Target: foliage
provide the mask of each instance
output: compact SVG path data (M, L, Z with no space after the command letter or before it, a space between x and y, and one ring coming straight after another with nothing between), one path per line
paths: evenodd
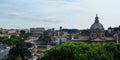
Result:
M79 33L79 30L77 29L65 29L61 30L67 32L71 34L72 33Z
M20 37L23 39L27 39L28 36L29 38L30 34L31 33L23 33L25 34L20 34Z
M11 49L10 48L9 55L8 57L13 56L13 57L18 57L19 55L22 59L23 60L27 59L27 58L31 57L31 53L28 49L27 47L18 46L14 47ZM15 58L15 59L16 59L17 58Z
M0 38L0 42L1 42L5 44L11 45L15 45L20 42L23 42L22 38L21 38L17 36L12 35L11 38Z
M16 60L16 56L11 55L9 56L8 56L6 60Z
M8 58L5 60L24 60L30 57L31 57L31 52L27 49L33 46L31 45L33 44L29 43L24 42L24 41L21 36L16 36L12 35L11 38L0 38L0 41L5 44L12 45L12 47L9 52ZM26 37L28 36L27 34Z
M84 43L74 42L70 42L68 43L64 43L60 45L56 46L53 48L52 48L45 53L45 55L39 60L120 60L120 44L112 43L97 44L90 44Z
M89 36L90 35L90 31L86 29L87 30L81 30L81 35L84 36Z
M18 57L11 55L9 56L8 57L6 60L22 60L19 55Z
M113 37L114 33L110 33L107 31L105 31L105 36L108 37Z
M21 30L20 32L21 34L25 34L27 32L25 30Z
M15 45L17 46L14 46L14 47L10 49L9 54L7 60L11 60L9 59L16 60L24 60L30 57L31 57L31 53L28 48L33 46L31 45L33 44L24 42L20 42ZM19 58L18 59L18 57L19 57Z
M51 40L51 36L45 35L43 40L47 43L50 43Z
M29 48L33 46L33 44L32 43L24 42L19 42L19 43L15 45L18 47L25 47Z
M1 42L5 44L11 45L15 45L19 43L20 42L24 42L24 39L28 39L26 38L31 34L29 33L23 33L25 34L20 34L20 36L18 36L12 35L11 38L2 38L1 36L0 41Z
M31 43L25 42L25 46L28 48L32 47L34 45Z

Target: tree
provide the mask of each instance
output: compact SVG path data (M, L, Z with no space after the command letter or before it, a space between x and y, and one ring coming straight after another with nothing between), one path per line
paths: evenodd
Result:
M10 55L9 55L6 60L16 60L16 56Z
M120 49L120 44L112 43L97 44L90 44L84 43L74 42L70 42L68 43L64 43L60 45L54 46L56 47L49 49L51 50L46 51L45 55L39 60L120 60L120 51L119 53Z
M114 33L112 33L114 32L110 33L107 31L105 31L105 36L108 37L113 37Z
M10 49L9 54L9 56L13 56L18 57L19 55L22 59L23 60L27 59L27 58L31 57L31 52L27 49L29 48L23 47L12 47L14 48Z
M20 60L20 58L23 60L27 59L27 58L31 57L31 53L28 48L32 46L32 44L30 43L20 42L15 45L17 46L12 46L14 47L10 49L9 54L7 60L13 59L14 60L19 59Z
M81 35L84 36L89 36L90 34L90 30L81 30Z
M77 29L64 29L61 31L67 32L71 34L72 33L77 33L81 32Z
M21 34L25 34L27 32L25 30L21 30L20 33Z
M23 42L22 38L21 38L17 36L12 35L11 38L6 38L2 40L2 43L10 45L15 45L19 43L19 42Z
M34 45L31 43L25 42L25 46L28 48L32 47Z
M43 39L43 40L45 43L46 44L50 43L51 39L51 36L45 35Z
M27 39L28 36L29 38L30 34L31 33L23 33L25 34L20 34L20 37L23 39Z
M19 43L15 45L18 47L25 47L29 48L33 46L33 44L28 42L19 42Z

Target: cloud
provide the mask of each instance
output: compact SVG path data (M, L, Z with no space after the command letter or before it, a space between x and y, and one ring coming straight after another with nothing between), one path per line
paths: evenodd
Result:
M12 12L7 14L10 16L21 16L23 15L15 12Z
M0 12L2 15L14 18L19 19L35 19L35 17L31 15L27 14L23 12L14 12L10 11L8 12Z
M46 17L48 18L43 18L39 19L43 22L50 23L56 23L54 24L58 23L62 23L61 19L60 19L53 17Z

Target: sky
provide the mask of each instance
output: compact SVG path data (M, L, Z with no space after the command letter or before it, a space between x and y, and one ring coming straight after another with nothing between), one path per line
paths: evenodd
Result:
M89 29L92 24L93 24L95 19L95 16L97 13L101 24L103 24L104 28L106 29L111 26L112 27L118 27L120 24L120 0L0 0L0 27L5 28L24 28L37 27L54 28L59 28L59 26L63 26L61 27L65 28L74 29L72 28L78 29Z

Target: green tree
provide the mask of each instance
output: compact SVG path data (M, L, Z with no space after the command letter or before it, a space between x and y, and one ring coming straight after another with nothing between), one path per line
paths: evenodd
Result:
M51 50L46 51L45 55L39 60L120 60L120 51L119 53L120 49L120 44L112 43L97 44L80 43L78 42L71 42L67 43L64 43L60 45L54 46L56 47L49 49Z
M47 45L48 42L49 44L51 40L51 36L45 35L43 40L44 40Z
M72 33L77 33L81 32L77 29L64 29L61 31L67 32L71 34Z
M22 38L21 38L17 36L13 36L15 35L11 36L11 38L4 38L2 41L2 43L10 45L15 45L19 43L19 42L23 42Z
M29 38L30 34L31 33L23 33L25 34L20 34L20 37L23 39L27 39L28 36Z
M90 30L86 30L88 29L84 30L81 30L81 35L84 36L89 36L90 34Z
M16 60L16 56L10 55L9 55L6 60Z
M27 58L31 57L31 52L27 49L29 48L23 47L12 47L14 48L10 49L9 54L9 56L13 56L18 57L19 55L22 59L23 60L27 59Z
M25 30L21 30L20 33L21 34L25 34L27 32Z

